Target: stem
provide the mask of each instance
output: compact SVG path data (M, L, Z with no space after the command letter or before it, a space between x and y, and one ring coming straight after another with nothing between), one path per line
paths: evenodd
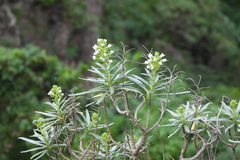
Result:
M134 118L138 119L137 118L137 115L140 109L142 108L146 101L145 98L144 99L141 104L137 107L134 114Z
M232 148L231 146L233 153L233 154L236 160L238 160L238 156L236 152L236 148L237 144L231 143L232 144ZM229 133L228 131L230 139L233 139L232 136L231 130L229 128Z
M104 111L106 126L107 130L110 140L116 145L126 151L131 152L131 150L130 150L125 147L121 145L113 139L112 134L111 136L111 132L109 126L107 112L106 107L106 103L104 99L103 101L104 107L103 105L104 109Z
M205 143L203 138L199 136L199 137L202 141L203 143L202 148L195 154L196 155L190 158L180 158L180 160L193 160L197 159L208 146L213 144L213 143L217 141L218 137L218 136L214 139L208 143Z
M151 104L152 106L151 102L151 98L149 101L148 111L147 115L146 124L145 128L148 129L149 121L151 110Z
M184 138L184 143L181 151L180 158L181 159L183 159L184 155L187 150L188 146L188 135L185 131L183 127L182 129L184 134L182 137Z
M119 107L117 101L117 99L115 97L111 96L110 95L111 100L114 104L114 106L120 115L121 114L125 114L128 112L126 110L122 111Z

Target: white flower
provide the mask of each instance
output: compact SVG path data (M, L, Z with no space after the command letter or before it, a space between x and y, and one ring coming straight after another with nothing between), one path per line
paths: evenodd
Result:
M59 93L63 92L61 91L63 90L58 90Z
M106 53L103 54L106 58L107 54Z
M152 71L154 68L154 67L151 63L149 66Z
M150 58L153 56L150 52L148 55L149 59Z
M109 63L112 63L114 61L111 59L110 58Z
M149 60L147 60L143 63L147 64L151 61Z
M98 38L97 41L98 42L102 40L103 39Z
M97 50L98 46L95 44L93 47L94 50Z
M93 60L97 59L96 58L96 56L92 56Z
M112 49L110 52L111 54L115 52L113 51Z
M107 42L107 40L105 39L101 39L105 42Z
M160 60L163 62L166 62L168 60L164 58L165 59Z
M110 45L109 43L107 47L109 48L112 47L111 43Z
M100 57L100 60L104 61L106 60L102 57Z
M49 90L48 95L50 95L54 92L50 91Z
M159 65L162 65L162 61L161 62L160 60Z
M104 46L106 44L102 43L101 46Z
M100 52L96 51L92 54L95 55L96 55Z
M165 56L165 54L161 53L160 58L161 56L161 58Z
M158 59L155 57L153 57L153 61L156 61Z

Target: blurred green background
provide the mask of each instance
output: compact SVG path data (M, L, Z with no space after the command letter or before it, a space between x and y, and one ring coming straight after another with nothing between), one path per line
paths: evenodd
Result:
M91 64L92 47L96 42L97 38L104 38L121 50L122 46L121 42L128 46L128 49L135 48L128 55L132 61L142 61L141 54L153 49L165 53L168 60L168 64L171 69L177 63L177 70L186 71L182 78L184 80L189 77L198 80L202 74L202 81L201 86L210 87L204 91L209 100L214 102L213 106L218 107L223 95L239 100L240 94L240 71L239 67L240 61L240 1L236 0L227 1L223 0L180 0L176 1L164 0L49 0L18 1L14 0L5 0L0 2L0 79L1 83L0 92L0 159L5 160L11 159L25 160L30 158L31 154L20 154L20 150L26 150L29 146L25 142L18 140L18 136L27 137L32 134L32 121L35 117L34 110L45 110L44 102L48 100L47 95L53 84L61 86L64 92L76 87L78 91L84 90L92 85L82 83L78 78L89 75L87 70ZM170 139L164 138L172 132L171 126L168 130L160 131L163 139L166 160L171 156L177 159L182 145L178 136L174 136ZM163 148L155 147L157 141L150 143L152 158L161 156ZM123 131L122 124L125 120L117 116L118 120L115 125L120 130L115 130L114 134L118 135ZM230 156L226 149L220 148L219 158L223 159ZM191 97L181 95L179 103L189 100ZM187 88L193 86L189 80L182 84ZM191 149L186 153L190 156L195 150ZM155 131L152 135L157 135L160 133ZM127 67L134 67L132 63Z

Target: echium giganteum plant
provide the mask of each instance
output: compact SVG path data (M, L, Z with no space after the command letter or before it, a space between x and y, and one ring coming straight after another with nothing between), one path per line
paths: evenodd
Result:
M218 112L214 110L210 107L211 102L206 102L206 96L200 95L200 88L198 87L198 91L193 91L194 95L192 100L178 107L176 111L168 109L166 110L174 117L168 120L172 123L164 126L177 126L175 132L170 135L169 138L177 132L182 131L184 141L180 155L179 159L183 160L208 159L216 159L218 153L216 148L214 148L214 143L218 145L217 141L221 142L228 147L230 147L232 151L234 159L238 160L238 154L236 148L240 142L239 131L238 127L240 126L240 104L235 100L229 100L228 98L229 105L226 104L225 95L223 98L221 104L219 108ZM189 146L189 142L193 142L195 146L197 152L193 156L189 158L185 158L185 154ZM195 81L193 85L198 86Z
M225 142L222 137L218 139L222 142L222 143L231 148L232 151L235 159L239 159L239 154L236 149L236 148L240 142L240 133L239 135L240 129L239 130L240 124L240 101L238 102L235 100L231 100L231 101L227 99L229 101L230 101L229 105L226 104L225 99L227 97L223 97L221 104L220 114L221 118L218 119L218 120L222 126L223 131L225 134L221 136L224 136L228 138L227 142L226 140Z
M209 102L203 105L199 103L197 107L196 104L197 103L187 102L187 105L183 104L179 107L178 107L176 111L166 110L174 117L168 120L172 123L168 125L163 125L166 126L175 126L177 127L174 133L171 134L168 138L169 138L175 134L179 131L181 131L183 135L184 142L182 148L179 158L182 160L192 160L196 159L200 157L201 157L202 160L203 151L205 151L208 147L213 145L213 143L217 141L219 137L220 133L219 128L214 125L210 124L217 119L213 117L209 118L209 115L212 115L208 108L211 103ZM189 140L191 139L191 142L194 142L197 151L193 157L189 158L184 158L189 145ZM211 154L207 156L212 158L213 158ZM190 137L190 135L193 135L193 137Z
M46 102L51 108L45 112L36 112L43 117L35 121L37 124L37 129L34 130L34 137L40 140L35 140L21 137L20 139L24 140L37 146L37 147L24 152L38 151L33 155L32 159L40 159L44 154L48 154L49 158L56 159L62 158L67 159L75 158L78 159L112 159L115 157L129 157L135 160L139 158L139 156L150 159L148 152L148 141L151 136L150 132L156 128L160 123L166 110L169 100L170 95L184 94L190 92L186 91L176 93L171 91L174 84L178 79L178 72L174 72L163 64L167 61L163 53L149 51L151 52L144 54L145 60L142 64L145 72L137 74L132 73L135 68L127 70L126 65L130 60L126 59L127 52L123 46L123 53L117 55L112 45L108 43L106 39L98 39L97 44L93 46L94 51L93 55L94 65L88 70L96 75L95 77L82 78L83 80L97 84L96 86L87 91L64 96L60 87L54 85L49 94L53 102ZM116 137L113 137L112 132L109 126L114 125L109 120L108 114L110 108L114 108L116 112L125 118L127 122L124 138L120 141L116 141ZM80 112L80 105L74 101L77 98L85 98L88 94L90 97L90 103L86 105L90 109ZM72 147L75 137L79 137L79 148L77 149ZM105 124L99 124L100 114L103 109ZM158 112L159 116L150 121L152 112ZM101 128L105 128L106 132L97 131ZM90 113L89 110L94 110L99 113ZM132 103L133 98L138 102ZM159 103L152 103L157 101Z
M128 52L123 45L123 53L116 54L112 44L110 44L104 39L98 39L97 44L93 46L94 51L93 55L94 65L88 70L97 76L95 77L81 78L97 85L88 91L67 95L62 94L61 87L54 85L48 94L53 101L45 103L50 107L46 112L36 111L41 117L34 121L37 128L33 130L34 134L31 138L18 137L33 145L33 148L22 152L34 152L32 159L36 160L47 154L50 159L62 159L66 160L75 159L113 159L117 157L127 159L127 157L135 160L140 157L143 159L151 159L148 150L149 139L154 137L149 133L158 126L175 126L176 130L169 137L180 131L184 140L179 159L183 160L206 159L215 159L216 151L213 146L214 142L219 141L223 144L232 149L233 155L236 160L238 159L238 154L236 148L240 142L239 130L240 124L240 103L235 100L229 100L227 104L223 98L219 111L215 113L209 110L210 102L206 103L206 98L200 92L199 84L193 81L197 91L190 90L193 94L193 99L181 105L176 109L172 106L168 108L168 104L170 95L174 95L189 93L189 91L175 92L174 84L178 79L179 72L175 72L164 65L167 61L163 53L155 52L151 51L144 55L145 60L142 64L144 69L143 73L134 73L135 68L127 69L126 65L130 62L125 56ZM125 118L127 125L125 125L124 137L119 141L114 137L110 128L113 123L109 121L109 113L110 109L115 109L116 113ZM185 154L187 150L189 141L193 141L195 145L196 151L195 155L189 158L185 158ZM90 98L90 103L80 109L80 104L76 102L76 99L86 98L87 94ZM170 124L166 125L160 125L163 117L166 111L171 114ZM160 114L152 120L151 116L153 112ZM104 124L99 124L100 117L104 117ZM76 141L78 145L77 148L73 145Z
M95 63L95 65L88 70L97 75L97 78L93 77L83 78L83 80L96 83L96 87L84 92L74 94L74 96L81 96L86 94L90 94L92 98L91 103L87 106L96 105L103 108L104 112L106 126L109 139L109 144L113 144L123 151L118 155L122 156L123 154L138 160L138 156L142 153L147 153L149 134L149 132L156 128L161 121L166 110L169 99L169 95L176 94L180 94L189 93L187 91L176 93L170 93L172 85L178 80L178 73L175 73L165 66L162 65L167 61L163 53L159 54L159 52L150 52L144 55L146 59L143 65L145 65L144 70L145 72L138 74L134 74L131 72L135 69L126 70L126 64L130 61L126 59L127 52L125 45L123 48L123 53L118 54L112 49L113 45L107 43L107 40L103 39L98 39L97 44L93 46L94 52L92 57ZM113 137L109 126L108 109L113 106L116 109L117 113L123 116L128 120L129 126L125 131L125 138L119 142ZM150 123L151 112L159 112L159 116L154 123ZM147 112L144 117L137 117L142 110L142 108L147 108ZM131 100L136 98L139 103L132 105ZM159 106L152 106L152 101L158 101Z
M93 159L97 158L104 159L104 153L107 152L104 147L106 144L102 138L101 133L98 135L96 131L101 128L106 128L106 124L99 124L98 122L100 118L98 113L91 113L87 110L81 113L79 103L75 103L75 96L64 96L60 87L54 84L52 88L47 94L52 98L52 102L45 102L50 108L45 112L35 111L42 116L39 119L34 121L34 124L36 124L37 129L34 129L34 134L31 139L22 137L18 138L32 144L34 148L24 151L21 153L31 152L35 152L31 158L35 160L39 159L46 154L52 159L62 159L69 160L74 158L77 159L87 159L85 158ZM72 146L77 139L79 146L78 150ZM108 148L114 151L119 148L109 145ZM96 146L100 146L97 149ZM112 155L113 157L116 155Z

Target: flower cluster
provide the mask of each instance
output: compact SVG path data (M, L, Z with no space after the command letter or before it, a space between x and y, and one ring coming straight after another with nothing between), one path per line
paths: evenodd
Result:
M64 94L62 92L61 87L56 86L58 85L53 85L52 89L48 92L48 94L51 98L55 99L62 98L62 97Z
M231 108L235 109L238 104L236 100L231 100L230 105Z
M105 131L102 135L102 139L104 143L109 143L107 142L111 139L109 139L109 136Z
M159 52L155 52L153 56L153 53L150 52L147 56L147 59L144 63L147 65L146 68L153 71L157 71L162 65L163 63L167 61L167 59L163 58L165 56L162 52L159 56Z
M112 48L112 44L108 44L106 39L98 39L97 42L98 43L94 45L93 48L95 52L93 54L93 60L100 62L107 63L112 63L112 60L110 59L111 55L115 52L110 48Z

